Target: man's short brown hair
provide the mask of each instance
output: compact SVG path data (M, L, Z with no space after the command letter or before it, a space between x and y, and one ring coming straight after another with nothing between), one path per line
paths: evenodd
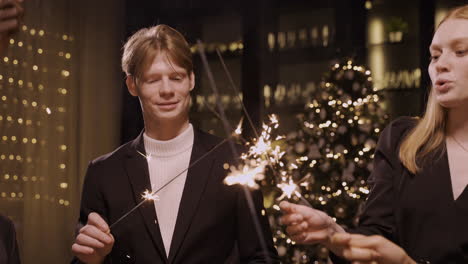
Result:
M122 70L128 75L134 76L136 79L140 79L158 54L164 53L168 56L169 62L183 68L187 71L187 74L191 74L193 71L192 55L188 44L183 35L176 30L166 25L161 24L156 26L141 29L132 35L123 47L122 66Z

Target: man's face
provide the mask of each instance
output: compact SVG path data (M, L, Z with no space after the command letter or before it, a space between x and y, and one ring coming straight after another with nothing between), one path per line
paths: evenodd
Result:
M137 82L137 86L127 83L130 93L135 96L138 96L141 104L143 113L145 117L145 122L152 122L183 121L188 119L188 111L190 103L190 92L193 88L195 83L193 73L188 74L185 69L169 61L169 57L164 52L157 55L151 64L144 73L141 79Z

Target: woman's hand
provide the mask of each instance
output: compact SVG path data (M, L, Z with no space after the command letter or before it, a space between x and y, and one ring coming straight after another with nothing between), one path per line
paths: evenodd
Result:
M352 263L368 263L391 264L416 264L416 262L410 258L402 248L381 236L373 235L375 236L366 236L357 234L341 233L336 233L330 238L330 243L336 247L342 248L341 254L338 254L349 260L354 262Z

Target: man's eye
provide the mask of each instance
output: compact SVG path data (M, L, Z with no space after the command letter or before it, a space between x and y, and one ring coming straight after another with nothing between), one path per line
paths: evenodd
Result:
M455 51L455 52L457 56L462 56L466 54L467 52L467 50L459 50Z

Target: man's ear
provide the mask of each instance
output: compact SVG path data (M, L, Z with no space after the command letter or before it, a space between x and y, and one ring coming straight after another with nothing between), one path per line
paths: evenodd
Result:
M190 91L192 91L194 89L195 85L195 76L193 70L190 75Z
M136 85L136 79L131 75L127 75L126 78L126 83L129 93L133 96L138 96L138 93Z

